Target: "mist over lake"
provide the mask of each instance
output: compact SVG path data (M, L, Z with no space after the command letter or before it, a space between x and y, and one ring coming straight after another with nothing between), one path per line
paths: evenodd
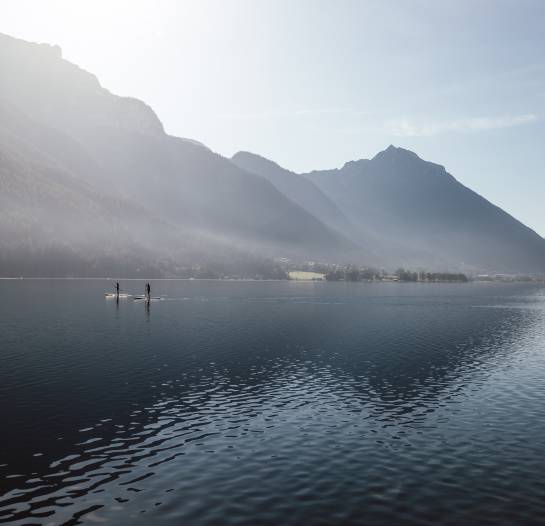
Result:
M433 284L407 283L155 281L151 287L165 300L149 303L103 298L113 281L99 280L0 280L1 302L0 394L3 427L0 436L0 522L12 524L271 524L465 524L539 524L545 511L542 450L545 433L545 288L532 284ZM122 281L124 291L142 292L144 281Z

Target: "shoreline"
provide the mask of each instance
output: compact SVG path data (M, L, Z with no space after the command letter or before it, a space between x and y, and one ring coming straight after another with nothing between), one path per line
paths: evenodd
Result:
M459 285L470 284L494 284L498 283L509 284L519 284L521 283L545 285L545 280L478 280L458 281L454 280L444 281L426 281L362 280L356 281L334 280L314 280L292 279L254 279L250 278L236 279L208 278L152 278L148 277L134 278L90 277L0 277L0 281L152 281L156 282L161 281L196 281L201 282L205 281L218 282L234 282L238 283L245 282L251 283L274 282L284 282L313 284L320 283L336 283L355 284L359 283L368 284L403 284L410 283L427 285L432 284L455 284Z

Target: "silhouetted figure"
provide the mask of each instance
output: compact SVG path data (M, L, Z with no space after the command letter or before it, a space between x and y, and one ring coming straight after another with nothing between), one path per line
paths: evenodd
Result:
M120 290L120 286L119 282L116 282L116 294L119 298Z
M146 289L146 295L148 302L151 298L151 288L149 283L147 283L146 286L145 291Z

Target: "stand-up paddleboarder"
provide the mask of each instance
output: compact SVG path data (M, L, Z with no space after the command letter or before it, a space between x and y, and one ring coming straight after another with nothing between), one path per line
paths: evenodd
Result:
M116 296L119 297L120 293L120 286L119 282L116 282Z
M149 302L151 298L151 288L149 283L147 283L146 286L145 291L146 289L146 297Z

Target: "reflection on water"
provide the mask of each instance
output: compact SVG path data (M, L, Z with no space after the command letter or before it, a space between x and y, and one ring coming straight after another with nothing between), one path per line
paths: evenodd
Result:
M397 284L158 282L153 286L166 300L152 304L130 300L104 301L102 294L109 284L95 281L1 282L4 297L0 325L5 343L1 349L0 391L3 428L0 437L0 522L15 524L274 524L488 524L539 523L544 514L545 424L545 306L543 290L527 285L443 285Z

